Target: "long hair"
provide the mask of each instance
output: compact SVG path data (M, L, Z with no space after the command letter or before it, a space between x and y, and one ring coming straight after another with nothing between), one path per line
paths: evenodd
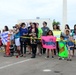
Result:
M33 23L35 27L35 32L37 28L36 26L36 23ZM31 27L31 32L32 30L32 25Z
M5 26L5 28L6 30L4 31L9 31L8 26Z
M52 36L53 34L52 29L51 31L50 29L47 33L48 36L50 31Z
M57 26L57 30L61 31L60 30L60 26Z
M53 31L55 29L54 26L56 26L56 30L57 29L57 25L54 25L53 26Z
M36 25L36 23L32 23L35 25L35 30L37 28Z
M74 29L75 31L76 24L74 25Z
M69 30L70 28L68 24L66 24L65 27L66 27L66 25ZM65 28L65 29L66 29L67 28Z

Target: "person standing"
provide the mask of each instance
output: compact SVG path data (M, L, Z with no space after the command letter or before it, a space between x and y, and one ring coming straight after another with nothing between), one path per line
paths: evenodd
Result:
M4 33L3 31L2 35L3 39L2 37L3 42L2 42L4 46L5 50L5 54L4 57L10 56L10 48L9 50L10 44L7 43L10 43L10 34L8 26L4 26ZM4 35L5 35L5 36L4 37Z
M52 58L54 58L54 49L47 49L47 58L49 58L50 54L50 52L51 50ZM53 36L53 34L52 30L49 30L47 34L47 36Z
M48 31L50 30L47 26L47 22L44 21L43 23L43 27L41 28L43 32L42 36L46 36ZM46 52L46 48L43 48L43 54L47 53Z
M53 31L60 31L60 29L57 25L53 25ZM59 55L59 46L58 41L56 41L57 47L57 52ZM54 50L54 54L56 55L56 50Z
M38 38L37 42L38 54L41 55L42 54L42 50L41 41L41 37L43 32L41 28L39 27L39 23L36 23L36 27L38 28Z
M32 57L30 58L36 58L37 47L37 43L38 33L38 29L36 27L36 23L33 23L31 28L29 32L29 36L31 37L30 44L31 42L32 52Z
M14 32L15 44L17 48L17 52L19 56L20 54L20 34L19 27L16 23L16 30Z
M74 46L73 37L71 36L69 36L69 39L67 43L69 54L68 59L66 60L71 61L72 61L73 51L71 50L74 50Z
M73 53L73 57L74 56L76 47L76 23L74 26L74 31L72 32L73 36L73 38L75 41Z
M26 48L27 38L24 37L27 37L28 33L28 29L24 27L26 26L25 23L21 23L21 26L19 30L20 30L20 39L21 49L21 53L20 57L24 56L25 58L26 56ZM24 46L24 50L23 52L23 48Z
M30 37L29 35L30 33L30 29L31 31L32 25L34 23L30 22L28 28L28 37ZM31 54L31 50L32 50L30 42L30 39L28 39L28 46L29 54Z
M64 41L65 39L67 41L69 38L70 34L69 30L66 30L64 37Z
M0 47L1 51L2 49L1 45L2 46L1 34L1 29L0 31Z

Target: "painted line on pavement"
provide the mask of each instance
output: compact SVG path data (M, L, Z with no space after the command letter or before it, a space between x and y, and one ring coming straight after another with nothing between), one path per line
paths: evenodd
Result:
M51 72L51 70L49 69L44 69L43 72Z
M32 60L33 59L29 59L21 61L14 63L10 64L0 67L0 71L2 69L8 68L6 67L11 67L11 66L19 64Z

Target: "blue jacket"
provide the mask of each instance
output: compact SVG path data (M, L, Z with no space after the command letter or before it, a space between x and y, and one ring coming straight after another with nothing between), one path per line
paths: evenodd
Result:
M29 29L25 28L26 29L20 28L20 36L25 36L22 34L28 34L28 30Z

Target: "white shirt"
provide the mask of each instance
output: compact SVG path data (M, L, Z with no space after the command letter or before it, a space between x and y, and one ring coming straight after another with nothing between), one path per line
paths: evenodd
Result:
M73 40L74 38L76 41L76 34L74 34L73 36Z

